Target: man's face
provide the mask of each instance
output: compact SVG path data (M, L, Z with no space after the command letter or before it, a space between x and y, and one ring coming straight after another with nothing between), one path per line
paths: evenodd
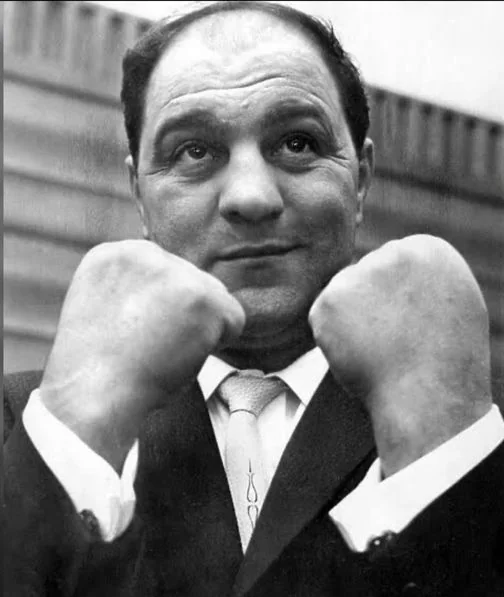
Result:
M169 47L153 72L146 95L144 121L134 188L148 235L166 250L180 256L220 279L242 304L247 314L246 337L277 335L305 319L313 301L332 276L351 261L354 238L370 176L371 146L358 159L344 115L338 89L317 48L304 34L272 16L247 10L208 16L188 27Z

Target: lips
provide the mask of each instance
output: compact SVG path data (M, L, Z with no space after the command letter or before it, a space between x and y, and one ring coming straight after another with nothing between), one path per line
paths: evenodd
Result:
M221 252L220 259L225 261L237 259L253 258L257 258L275 256L280 256L289 252L299 247L299 245L288 242L269 242L267 243L239 245L228 248Z

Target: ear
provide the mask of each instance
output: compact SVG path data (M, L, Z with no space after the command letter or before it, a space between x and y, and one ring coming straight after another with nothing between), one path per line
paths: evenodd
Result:
M374 172L375 162L374 145L371 139L366 138L363 145L359 158L358 185L356 221L357 226L362 222L363 218L364 202L370 187Z
M130 190L140 216L142 224L142 232L145 239L149 239L150 237L148 219L146 210L139 188L137 171L132 156L129 154L125 161L129 174Z

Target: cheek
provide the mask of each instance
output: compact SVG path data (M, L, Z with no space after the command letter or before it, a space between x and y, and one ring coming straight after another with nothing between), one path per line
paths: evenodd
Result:
M357 194L356 187L350 171L338 172L328 168L323 170L319 169L316 176L307 176L302 185L296 185L291 188L293 200L297 207L298 214L305 223L311 237L318 245L330 250L344 249L348 243L353 241L356 224Z
M310 250L307 256L306 272L315 287L319 289L328 283L332 277L345 267L351 263L354 252L356 201L355 185L351 176L337 176L332 175L318 178L309 185L310 193L298 202L299 209L298 213L305 224L307 233L310 240Z
M210 194L207 189L201 187L190 189L184 188L180 185L164 182L151 182L144 185L142 190L148 218L149 230L153 240L166 250L186 259L199 266L203 258L209 233L215 214Z

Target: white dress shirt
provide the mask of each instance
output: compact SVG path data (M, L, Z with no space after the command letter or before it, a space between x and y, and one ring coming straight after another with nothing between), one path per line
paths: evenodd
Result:
M376 460L359 486L331 510L330 515L350 547L356 551L364 551L370 539L387 531L400 532L426 507L479 463L504 439L504 421L496 405L489 412L473 425L431 452L385 480L381 480L379 459ZM70 496L78 512L87 509L93 511L99 522L102 536L105 541L113 541L127 528L134 514L135 498L133 487L138 461L138 442L133 446L127 458L120 478L108 463L92 450L60 421L47 410L40 399L39 393L36 389L32 394L23 414L23 421L28 434L43 459ZM289 388L272 401L260 414L258 423L268 477L272 478L288 441L328 369L328 365L320 349L314 348L282 371L271 374L280 377ZM215 391L227 375L235 369L219 359L210 356L197 377L206 403L220 452L223 457L227 422L229 418L229 411L215 395Z

